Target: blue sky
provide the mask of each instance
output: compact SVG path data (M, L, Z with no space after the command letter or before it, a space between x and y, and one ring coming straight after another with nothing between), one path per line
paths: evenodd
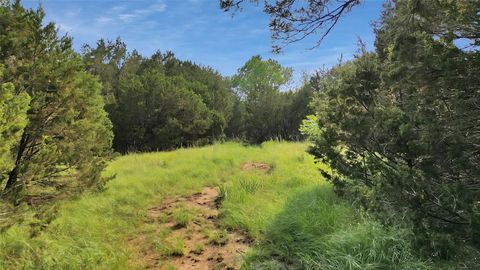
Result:
M28 7L36 7L41 3L47 13L46 20L56 22L60 30L67 33L74 38L74 45L78 50L83 43L94 44L99 38L114 39L119 36L126 42L129 49L136 49L146 57L157 50L164 52L171 49L180 59L188 59L200 64L211 66L227 76L232 75L252 56L258 54L265 58L277 59L282 65L294 68L297 81L302 72L311 72L322 67L329 67L336 63L341 55L347 60L355 53L358 37L372 49L374 37L370 23L379 18L383 0L367 0L342 19L332 32L319 47L309 50L315 43L315 36L287 47L281 55L271 54L271 41L268 26L268 16L263 13L261 7L247 6L244 11L237 14L225 13L220 10L218 0L131 0L127 1L95 0L23 0L23 4Z

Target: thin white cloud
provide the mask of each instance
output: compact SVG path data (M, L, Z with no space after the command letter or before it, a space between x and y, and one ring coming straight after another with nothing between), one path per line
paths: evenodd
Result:
M111 12L119 12L124 11L127 7L124 5L118 5L120 6L115 6L111 8Z
M79 7L74 9L69 10L65 13L66 17L70 18L74 18L81 14L81 13L83 9Z
M161 12L165 11L167 6L166 5L163 1L161 1L157 3L150 6L149 10L153 10L155 12Z
M128 13L124 14L120 14L118 15L118 19L119 19L124 22L128 22L138 17L138 14L132 13Z
M73 28L73 27L62 23L58 23L58 21L56 24L60 31L67 32L72 32Z
M95 20L99 23L108 23L114 20L112 19L114 18L105 16L101 16L99 17Z
M108 23L114 21L120 21L124 23L128 23L136 19L138 19L152 15L156 13L160 13L166 11L167 5L161 0L159 0L154 3L144 8L140 8L131 10L128 10L128 7L124 5L115 6L111 8L107 13L107 15L104 15L97 18L96 21L100 23Z

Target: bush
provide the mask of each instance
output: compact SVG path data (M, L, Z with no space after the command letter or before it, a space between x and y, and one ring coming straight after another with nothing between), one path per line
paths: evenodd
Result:
M305 121L303 131L310 135L313 143L310 151L318 160L330 165L331 171L324 170L323 174L335 185L338 193L364 207L374 214L385 224L407 221L411 225L417 237L416 242L425 255L433 259L448 259L456 256L457 246L472 245L478 248L478 214L480 174L480 125L480 108L476 105L479 99L480 55L478 50L462 51L446 33L444 38L438 38L425 29L432 26L426 22L432 19L447 25L457 23L449 20L449 16L432 18L435 13L456 14L464 20L456 26L469 28L473 23L471 13L458 6L439 1L428 5L412 5L412 0L396 1L394 7L387 7L381 22L377 27L376 52L367 52L363 47L353 60L340 64L329 71L319 74L311 80L319 93L313 103L316 109L317 128L311 127L311 121ZM415 23L406 19L412 12L424 19ZM463 5L471 5L471 10L479 10L473 2L459 1Z

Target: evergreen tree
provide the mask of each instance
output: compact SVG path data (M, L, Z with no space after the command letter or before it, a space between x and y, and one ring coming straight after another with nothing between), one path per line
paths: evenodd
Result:
M376 53L366 52L363 48L354 60L338 65L329 72L320 76L315 85L319 94L314 102L320 130L312 136L315 146L310 151L319 159L329 163L334 171L323 171L335 184L339 193L360 202L387 223L393 218L400 216L412 223L417 233L418 244L431 256L445 258L454 255L457 243L479 246L478 238L480 231L478 199L480 195L478 187L480 181L479 116L480 55L476 46L479 38L472 34L478 23L479 4L474 1L431 1L429 5L423 5L421 1L404 0L386 8L382 20L377 27ZM468 51L456 46L456 37L467 37L472 46ZM461 17L437 16L437 14L455 14Z
M85 73L81 58L73 51L70 38L66 36L59 38L54 23L43 25L44 12L40 9L36 10L25 10L18 1L12 4L7 1L0 5L0 64L5 66L4 79L14 85L16 94L15 99L23 100L27 94L31 97L28 107L28 123L22 131L19 140L15 143L14 164L8 174L8 178L3 192L15 199L20 198L21 191L28 192L25 187L52 186L61 192L66 187L74 187L76 191L99 184L100 172L104 165L105 158L109 153L112 139L111 124L103 108L104 103L100 94L101 86L94 76Z
M211 112L205 105L200 97L188 88L188 83L181 77L166 77L161 71L148 70L142 75L131 75L121 82L118 100L118 109L113 115L114 122L119 123L115 127L116 138L115 139L116 149L123 152L132 150L147 151L170 149L184 145L191 145L198 141L208 130L212 123Z
M211 68L197 65L189 61L180 61L171 51L164 54L157 52L148 58L144 58L137 52L127 53L126 46L119 38L115 42L101 40L97 42L96 47L84 46L83 56L89 71L95 75L99 75L104 85L103 94L108 103L107 110L113 123L114 137L114 149L121 152L132 151L146 151L170 149L184 145L203 144L223 137L226 126L231 117L233 101L233 95L226 80L216 71Z

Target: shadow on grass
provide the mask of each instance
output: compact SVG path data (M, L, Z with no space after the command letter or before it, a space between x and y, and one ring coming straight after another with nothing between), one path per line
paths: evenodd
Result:
M284 209L275 219L265 231L259 245L247 256L244 268L249 269L388 269L429 269L428 264L416 258L412 254L409 240L411 236L408 231L398 229L394 230L385 228L378 224L363 217L349 205L336 196L329 185L323 185L296 194L286 203Z

